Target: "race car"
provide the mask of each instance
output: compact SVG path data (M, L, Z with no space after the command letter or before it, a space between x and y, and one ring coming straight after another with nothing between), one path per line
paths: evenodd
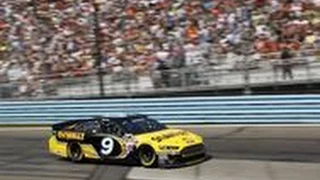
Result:
M167 167L178 166L203 161L206 156L206 152L202 136L200 136L185 130L175 129L169 128L163 124L145 115L127 115L122 117L103 116L93 117L88 119L72 120L55 124L52 127L52 134L49 139L48 146L50 153L70 160L74 162L78 162L87 159L91 159L100 160L107 163L109 161L118 160L133 159L145 167Z

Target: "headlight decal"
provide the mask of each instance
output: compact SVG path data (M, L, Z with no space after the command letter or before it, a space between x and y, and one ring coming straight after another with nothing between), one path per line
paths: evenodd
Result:
M160 145L159 148L161 150L178 150L179 148L179 146L163 145Z

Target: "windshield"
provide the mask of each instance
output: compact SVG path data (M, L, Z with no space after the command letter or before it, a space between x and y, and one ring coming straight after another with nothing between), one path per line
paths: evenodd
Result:
M166 129L166 127L165 125L158 122L156 120L145 117L139 117L137 118L129 118L122 121L121 125L122 125L126 133L135 134L139 134L144 133L157 131L161 130Z

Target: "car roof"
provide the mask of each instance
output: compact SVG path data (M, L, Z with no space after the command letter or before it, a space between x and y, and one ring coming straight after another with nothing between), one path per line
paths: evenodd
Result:
M129 114L125 116L114 116L116 115L110 116L103 115L101 116L94 116L91 118L82 119L72 120L67 121L58 123L53 125L52 128L54 130L60 130L70 125L75 124L79 124L77 123L83 124L91 122L99 121L108 122L113 122L118 124L124 121L127 121L133 119L140 118L144 118L148 117L145 115L137 114L133 114L131 115Z
M94 120L101 119L117 120L128 120L138 118L144 118L148 117L146 115L136 114L128 114L130 115L122 116L108 116L104 115L102 116L98 116L94 117Z

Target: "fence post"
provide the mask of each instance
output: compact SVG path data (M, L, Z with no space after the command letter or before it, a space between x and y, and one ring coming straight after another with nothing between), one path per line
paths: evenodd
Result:
M243 66L244 74L244 94L249 95L253 92L251 92L250 83L250 76L248 59L248 55L244 55L244 68Z
M94 12L94 25L95 43L94 47L95 49L95 54L94 54L96 62L97 74L97 79L98 77L100 96L102 97L105 95L104 90L104 84L103 71L101 66L102 56L101 51L100 35L100 28L98 15L99 11L99 3L95 1L93 2Z

